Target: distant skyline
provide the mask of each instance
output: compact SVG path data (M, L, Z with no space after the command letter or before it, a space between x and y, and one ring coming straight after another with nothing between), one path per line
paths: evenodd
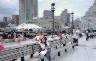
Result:
M64 9L68 9L70 13L71 12L73 11L75 14L76 19L77 17L81 17L84 16L85 13L92 4L93 4L94 0L54 0L56 4L55 9L56 7L55 15L58 16L59 16ZM14 14L19 14L19 0L0 0L0 17L6 16L10 16ZM50 10L51 8L51 3L54 1L52 0L37 0L39 1L38 4L39 14L38 12L39 17L42 17L43 15L43 11L46 10Z

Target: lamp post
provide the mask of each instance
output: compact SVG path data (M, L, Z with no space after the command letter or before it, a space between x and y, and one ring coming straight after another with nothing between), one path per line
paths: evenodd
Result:
M88 31L90 28L90 21L92 20L88 19Z
M51 6L52 18L53 22L52 20L52 38L54 33L55 32L54 25L54 18L55 6L54 8L55 4L56 3L52 3Z
M72 17L72 27L71 25L72 30L72 34L73 34L74 24L74 12L71 13Z

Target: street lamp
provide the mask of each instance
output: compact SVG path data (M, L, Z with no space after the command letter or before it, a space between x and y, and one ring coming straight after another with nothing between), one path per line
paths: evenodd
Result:
M91 20L89 18L88 20L88 30L91 28L90 25Z
M56 3L52 3L51 6L52 18L53 22L52 20L52 38L54 33L55 32L54 25L54 18L55 6L54 8L55 4Z
M72 17L72 27L71 25L72 30L72 34L73 34L74 24L74 12L71 13Z

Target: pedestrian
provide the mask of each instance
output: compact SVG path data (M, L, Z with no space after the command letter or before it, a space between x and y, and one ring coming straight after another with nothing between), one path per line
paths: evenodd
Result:
M13 33L14 37L14 41L16 38L16 32Z
M20 35L17 35L16 39L15 37L15 42L20 43L20 38L19 40Z
M20 34L20 36L19 34L15 40L17 43L21 43L19 42L24 41L24 39L23 35Z
M4 36L0 36L0 42L3 42L3 39L2 41L3 37Z
M78 42L79 36L77 33L74 33L73 36L73 43L76 43L75 47L76 46L78 46Z
M90 32L86 31L86 41L88 41L89 37L89 33Z
M82 37L82 33L79 33L79 37L81 38Z
M62 40L63 36L62 38L62 33L60 32L56 34L60 37L60 40Z
M32 39L35 41L40 41L44 36L45 35L41 32L39 32L35 38Z
M0 42L0 52L4 51L4 47L3 43Z
M46 56L49 61L51 61L51 54L50 56L51 52L50 44L48 42L46 37L44 36L41 40L40 38L40 43L39 43L41 47L40 55L41 61L44 61L44 56Z
M7 38L10 39L12 39L12 35L10 34L8 34Z
M63 45L63 47L66 46L66 38L67 38L65 33L63 31L61 36L62 40L61 38Z

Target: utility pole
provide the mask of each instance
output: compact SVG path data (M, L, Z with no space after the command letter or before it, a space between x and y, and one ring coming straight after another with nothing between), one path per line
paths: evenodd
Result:
M52 3L51 6L52 18L53 22L52 20L52 39L54 34L55 33L54 22L54 18L55 6L54 8L55 4L56 3Z
M70 13L72 14L72 27L71 25L72 30L72 34L73 34L74 26L74 12Z

